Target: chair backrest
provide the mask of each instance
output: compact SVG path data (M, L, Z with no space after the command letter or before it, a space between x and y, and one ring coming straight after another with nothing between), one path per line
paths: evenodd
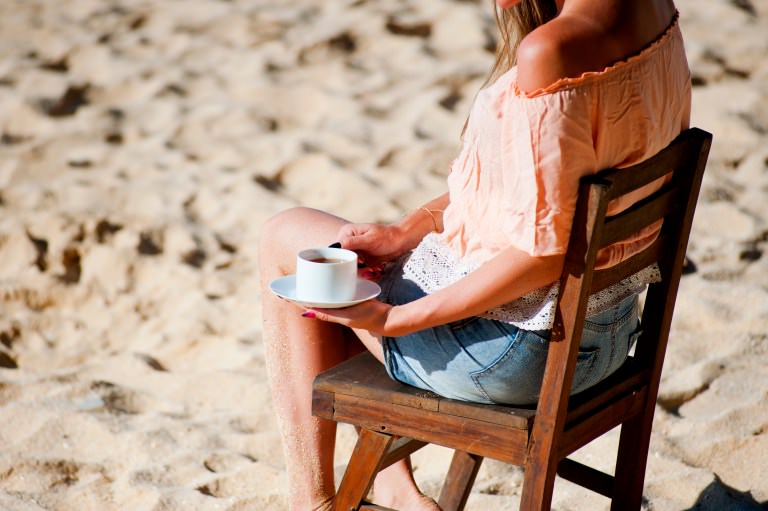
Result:
M660 268L661 281L650 285L646 297L642 319L642 334L638 340L632 365L634 378L643 380L651 401L655 402L677 290L681 274L694 211L711 142L711 134L693 127L685 131L667 147L646 161L630 167L606 170L582 180L572 232L560 284L560 292L546 369L532 437L533 444L528 457L547 459L563 449L557 445L568 416L571 385L589 296L655 263ZM648 248L615 266L600 270L594 269L598 251L660 220L664 220L659 236ZM660 189L617 215L607 216L609 202L664 177L671 176ZM612 401L609 394L601 399L604 404Z

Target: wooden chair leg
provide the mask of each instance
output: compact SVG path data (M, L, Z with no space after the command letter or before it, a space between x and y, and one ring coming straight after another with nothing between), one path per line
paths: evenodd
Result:
M524 471L524 480L521 498L520 511L550 511L556 473L556 466L547 459L537 462L530 462L525 464Z
M459 511L463 510L470 493L476 477L484 458L480 456L457 450L454 453L450 467L440 494L438 505L444 511Z
M393 438L391 435L370 430L362 429L336 496L335 511L356 511L370 489L386 455Z
M652 420L643 415L639 416L623 424L621 430L615 473L614 492L610 511L639 511L641 507L642 497L651 431Z

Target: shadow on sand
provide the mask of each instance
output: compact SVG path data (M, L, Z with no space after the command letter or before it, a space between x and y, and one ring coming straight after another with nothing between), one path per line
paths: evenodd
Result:
M761 503L755 500L750 492L742 492L726 485L715 475L715 480L703 490L696 503L690 508L684 511L763 511L768 510L768 501Z

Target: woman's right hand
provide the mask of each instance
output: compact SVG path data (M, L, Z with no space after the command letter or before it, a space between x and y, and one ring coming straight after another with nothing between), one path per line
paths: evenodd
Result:
M426 235L434 230L438 230L434 214L443 211L450 201L447 193L435 199L393 224L350 223L342 226L338 234L337 240L343 248L357 252L365 264L375 272L379 270L385 262L395 259L406 252L415 248Z
M365 264L371 268L378 268L385 262L395 259L402 254L414 247L409 242L407 232L397 225L363 224L350 223L344 225L340 230L337 238L343 248L357 252Z

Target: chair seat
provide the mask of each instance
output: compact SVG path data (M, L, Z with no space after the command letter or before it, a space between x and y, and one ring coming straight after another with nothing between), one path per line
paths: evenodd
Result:
M514 463L524 459L525 450L518 447L521 442L509 442L509 435L518 435L522 441L527 437L535 415L535 409L472 403L444 398L436 394L397 382L391 379L381 363L369 353L362 353L321 374L314 383L313 414L327 419L354 424L365 428L454 448L466 442L470 432L480 433L473 442L472 449L466 449L480 455Z
M473 403L445 398L434 393L403 384L390 378L382 364L367 352L356 356L319 375L314 384L313 413L321 417L395 435L454 448L461 444L468 431L482 432L483 442L475 442L465 451L515 464L524 458L524 450L513 448L508 438L517 431L523 445L535 419L536 410L532 408ZM571 398L566 423L566 437L573 435L573 442L563 442L568 446L565 455L591 440L589 432L579 432L581 420L602 411L616 424L637 413L645 395L644 375L631 357L618 371L596 386ZM434 423L429 427L430 418Z

